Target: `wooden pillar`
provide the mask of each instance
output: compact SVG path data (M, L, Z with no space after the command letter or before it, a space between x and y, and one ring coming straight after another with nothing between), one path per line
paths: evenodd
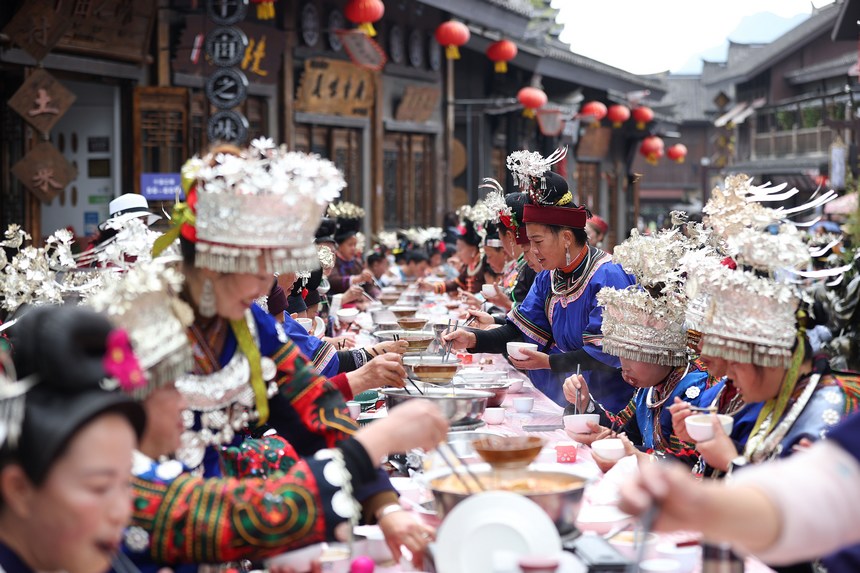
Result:
M170 15L169 0L159 0L157 16L157 63L156 67L157 75L157 86L162 87L167 87L171 86L170 73Z
M445 163L444 168L439 171L444 173L445 179L443 190L443 195L444 213L451 211L453 188L453 175L451 170L452 164L455 127L455 113L454 102L455 98L454 73L454 61L446 58L445 63L445 127L444 131L445 143L444 147L445 151Z
M297 30L299 26L297 4L296 2L286 2L282 4L285 8L283 12L283 27L286 32L286 44L282 60L282 81L281 88L283 92L282 98L283 102L281 123L283 140L290 149L294 148L296 139L294 115L295 107L296 76L294 52L297 44Z
M25 216L24 229L29 232L32 238L32 245L37 246L42 245L41 216L41 202L33 192L25 187ZM36 144L40 141L41 135L36 129L25 123L24 128L24 156L31 151ZM24 72L25 80L30 77L34 70L33 68L25 68Z
M375 233L382 229L384 220L383 189L384 171L383 167L384 141L384 108L385 104L383 80L383 75L381 71L373 73L375 94L374 110L371 116L370 130L371 140L371 155L370 159L371 171L371 206L371 231ZM372 237L367 237L368 242L372 242Z

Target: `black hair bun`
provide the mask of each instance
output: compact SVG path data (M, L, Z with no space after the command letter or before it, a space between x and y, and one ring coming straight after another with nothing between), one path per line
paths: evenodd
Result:
M463 222L457 238L465 242L470 245L478 247L481 243L481 239L477 232L473 221L466 219Z
M114 327L106 317L92 310L76 306L46 306L32 309L24 315L13 330L12 340L15 350L13 359L17 374L22 378L33 375L37 376L40 382L59 392L78 392L100 388L100 383L106 376L103 361L107 348L107 337Z
M334 218L323 217L315 234L315 238L320 239L331 239L336 231L337 224Z
M558 205L565 197L569 191L568 183L564 177L552 171L547 171L543 177L545 184L545 189L541 187L535 189L536 193L540 198L540 203L547 205ZM536 187L542 184L538 182ZM571 204L572 200L566 204Z

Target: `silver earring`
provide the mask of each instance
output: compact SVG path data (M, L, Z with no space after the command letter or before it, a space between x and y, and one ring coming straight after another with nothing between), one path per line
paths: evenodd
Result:
M571 263L571 257L569 247L570 246L566 247L566 262L565 266L569 266Z
M202 290L198 307L198 311L201 316L205 318L210 318L215 316L217 311L216 304L216 298L213 284L210 279L206 278L203 283Z

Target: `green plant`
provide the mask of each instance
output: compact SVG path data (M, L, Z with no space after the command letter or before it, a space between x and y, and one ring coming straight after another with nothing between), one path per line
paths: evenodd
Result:
M776 111L776 122L778 131L789 131L793 129L796 121L796 115L794 109L784 109Z
M813 107L806 107L801 110L801 128L813 128L818 126L821 120L822 114L822 108L817 106Z

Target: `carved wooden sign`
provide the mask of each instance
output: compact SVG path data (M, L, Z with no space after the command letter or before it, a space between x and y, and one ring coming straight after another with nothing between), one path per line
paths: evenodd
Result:
M299 85L296 103L296 110L304 112L363 117L369 117L374 101L374 84L372 72L348 62L319 58L305 60L305 68Z
M384 50L371 38L365 33L359 30L353 29L349 30L337 30L336 34L341 41L347 54L353 63L359 66L367 68L374 71L378 71L382 69L387 60Z
M71 27L58 43L56 48L94 55L105 58L141 62L147 57L157 3L150 0L56 0L57 4L71 4L73 11L73 22Z
M42 60L57 44L72 25L71 11L75 2L68 0L61 2L54 0L29 0L24 2L18 11L3 29L3 33L7 34L15 44L32 56L37 62Z
M590 126L584 130L579 140L576 152L576 158L580 160L585 160L598 161L604 159L608 153L613 130L609 127Z
M12 173L32 192L44 203L49 203L72 181L77 177L77 171L50 142L40 142L12 167Z
M395 112L395 119L398 121L425 122L429 121L438 108L441 95L441 91L438 87L407 86L403 96Z
M56 122L66 113L76 99L75 95L61 84L52 76L43 69L37 69L29 76L8 102L9 106L19 114L28 123L46 136Z

